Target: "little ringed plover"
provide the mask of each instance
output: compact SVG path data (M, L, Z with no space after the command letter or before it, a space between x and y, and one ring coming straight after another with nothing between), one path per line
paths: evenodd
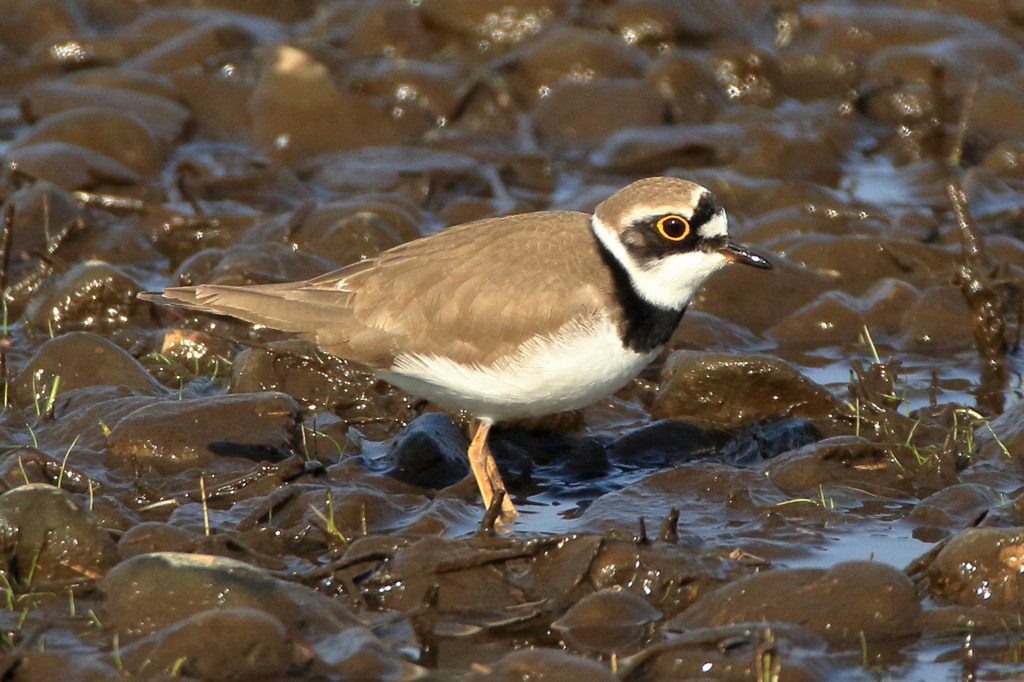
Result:
M345 268L302 282L246 286L202 285L164 289L163 294L141 294L146 300L224 315L300 335L332 355L360 362L397 387L445 407L465 410L475 417L475 431L467 454L485 505L490 506L494 491L505 489L486 441L491 424L505 419L537 416L581 408L622 388L653 360L673 333L695 293L712 274L731 261L769 270L771 263L729 237L726 214L713 194L699 185L677 178L655 177L634 182L599 204L593 215L566 211L539 212L480 220L406 243ZM503 517L509 521L517 512L507 495L503 502Z

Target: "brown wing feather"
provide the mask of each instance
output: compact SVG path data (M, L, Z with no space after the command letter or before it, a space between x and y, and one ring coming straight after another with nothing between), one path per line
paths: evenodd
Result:
M376 257L305 282L241 287L210 285L167 289L162 297L150 295L148 299L227 315L293 333L314 341L327 352L380 368L389 368L395 356L403 353L444 354L459 362L486 365L511 352L532 336L551 334L568 321L596 315L611 290L610 276L605 273L585 214L564 212L490 219L454 228L396 247Z

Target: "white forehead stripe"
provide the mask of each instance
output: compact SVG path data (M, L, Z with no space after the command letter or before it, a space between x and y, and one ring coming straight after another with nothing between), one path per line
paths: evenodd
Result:
M660 206L636 208L624 214L621 219L623 225L629 225L644 221L654 220L667 215L676 214L688 220L692 219L695 207L689 206L682 211L678 205L664 205ZM701 234L710 237L728 235L728 221L724 211L720 211L700 227Z
M719 211L699 229L701 234L708 237L724 236L728 236L728 220L724 211Z
M678 205L662 205L660 206L646 206L634 209L622 215L621 222L624 225L628 225L643 221L653 220L668 215L679 215L688 220L692 218L695 207L693 205L682 208Z

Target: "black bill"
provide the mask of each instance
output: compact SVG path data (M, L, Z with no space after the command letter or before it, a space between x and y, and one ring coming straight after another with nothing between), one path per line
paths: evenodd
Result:
M772 269L772 264L764 257L754 252L747 247L729 238L724 247L718 251L731 261L751 266L762 269Z

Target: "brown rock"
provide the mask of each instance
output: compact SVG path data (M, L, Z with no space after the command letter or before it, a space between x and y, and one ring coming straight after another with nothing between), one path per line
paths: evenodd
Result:
M56 580L78 580L104 573L117 561L117 550L113 539L99 524L95 516L67 491L46 484L32 484L19 487L0 495L0 543L10 570L9 581L30 592L34 583Z
M591 156L592 163L610 171L628 175L656 175L672 168L692 169L701 167L726 165L739 157L747 140L745 128L737 125L711 124L705 125L652 126L624 128L609 135L603 146Z
M94 386L126 386L144 395L159 395L165 393L165 389L156 382L140 363L114 344L100 336L85 332L73 332L48 340L26 365L12 384L12 396L19 405L31 405L39 401L47 402L56 381L57 395L79 388Z
M787 363L771 357L678 351L668 358L662 373L661 387L650 411L654 419L681 418L711 427L728 428L771 417L787 416L804 417L828 425L845 410L841 403L826 389L808 379Z
M335 268L336 264L312 254L296 251L280 243L265 243L260 245L236 244L224 249L212 248L201 251L182 263L171 279L183 286L203 283L231 285L241 285L288 282L312 278Z
M511 84L520 101L527 103L543 98L561 81L584 83L597 79L635 79L642 76L647 60L642 52L602 30L563 26L553 28L509 55L503 61Z
M712 627L732 623L779 621L800 625L833 643L855 644L862 635L869 640L908 635L916 631L915 620L921 609L912 581L899 570L885 564L863 561L851 561L838 564L827 570L820 569L772 570L742 578L703 597L670 624L675 627Z
M505 0L423 0L419 6L425 25L464 39L481 51L498 49L515 45L538 34L546 24L565 14L566 0L525 0L510 6Z
M770 674L791 682L813 682L825 679L820 660L825 654L827 644L813 633L797 625L776 621L699 628L686 627L682 632L673 634L671 639L648 647L628 660L618 676L622 682L661 682L667 680L706 680L709 670L716 676L711 679L733 682L755 679L765 672L765 646L769 644L782 654L776 660L778 665Z
M856 342L863 334L865 320L859 301L841 291L831 291L825 293L816 300L791 314L765 331L765 336L781 343L794 343L821 346Z
M675 350L716 350L733 352L751 349L765 344L756 336L742 327L705 312L688 309L681 323L665 346L665 357Z
M721 108L725 105L726 98L717 87L710 65L698 54L669 49L647 71L645 79L655 85L658 91L669 103L672 122L678 124L703 124L712 122Z
M616 586L598 591L580 600L561 618L550 626L560 632L570 646L587 651L596 651L604 653L621 652L634 646L642 639L650 624L661 619L662 614L640 596Z
M639 79L615 79L601 78L581 82L561 81L550 88L536 103L533 114L534 125L541 140L551 144L584 143L597 144L617 130L632 127L655 126L664 121L667 103L653 86ZM622 101L629 101L631 106L623 107Z
M278 619L263 611L252 608L221 608L197 613L134 643L120 652L121 662L128 670L176 670L182 676L206 680L242 680L286 674L292 666L308 661L310 653L292 640L286 628Z
M62 142L52 142L31 145L17 149L6 155L6 160L28 175L51 182L66 191L89 190L104 184L125 185L140 182L141 176L133 170L110 158L89 149Z
M160 96L129 90L63 82L36 84L23 92L21 106L27 121L34 122L64 111L87 107L98 107L118 110L137 119L158 139L167 142L172 142L181 136L190 117L188 110L180 104Z
M714 275L698 293L691 305L691 309L708 312L754 332L759 333L816 299L835 286L830 278L783 257L771 255L770 259L774 267L770 272L751 268L731 267Z
M808 445L775 458L765 465L765 472L780 489L789 494L796 495L816 490L823 485L857 482L892 488L899 487L902 482L911 478L912 472L908 471L901 462L896 460L888 447L874 443L858 436L836 436Z
M915 533L922 528L959 529L973 524L980 516L1001 505L1002 500L999 494L991 487L979 484L957 484L939 491L927 497L914 507L906 518L917 526Z
M254 45L256 39L244 29L225 21L203 21L161 42L151 49L124 63L122 67L157 74L168 74L191 67L200 67L221 53L249 48Z
M1024 531L1020 528L970 528L955 534L939 552L927 569L932 593L947 601L966 606L981 606L1015 612L1024 607Z
M906 311L901 321L901 336L904 343L911 348L930 349L948 349L969 346L974 340L970 312L959 287L951 285L937 286L927 290L916 305Z
M393 120L367 98L339 90L324 65L305 52L291 46L279 46L273 62L267 65L253 92L249 107L256 143L273 148L275 156L291 163L324 152L374 145L391 144L400 141L399 131Z
M355 56L376 56L391 59L429 59L436 54L438 49L438 35L426 30L418 7L402 0L388 0L368 4L352 18L342 11L337 17L327 17L328 25L336 25L345 34L344 49Z
M256 608L278 619L285 627L307 635L328 634L357 625L358 621L339 603L304 586L275 579L267 572L237 561L221 557L167 552L135 556L120 562L98 584L105 596L103 624L122 634L122 641L140 638L191 616L213 609Z
M942 248L919 243L855 237L834 237L826 240L811 240L788 249L786 257L833 279L837 287L851 294L860 295L882 278L895 278L921 288L952 281L956 265L956 255Z
M58 277L48 280L43 288L30 302L25 311L25 320L33 330L39 333L58 334L85 331L108 333L124 328L133 322L137 324L148 318L148 307L136 298L142 287L119 269L101 261L89 261L75 265Z
M898 279L886 278L878 282L862 296L860 300L867 308L864 314L865 322L874 334L879 329L886 335L895 335L899 333L904 315L916 305L921 296L916 288Z
M216 446L217 452L234 453L258 461L278 461L286 457L296 440L299 406L291 397L279 393L268 392L257 394L242 394L190 400L168 400L146 406L127 415L113 426L107 440L108 453L116 459L130 459L136 467L172 472L205 465L215 458L210 446Z
M108 157L143 176L157 173L163 164L165 154L162 145L141 121L128 113L105 107L84 107L57 113L42 120L12 144L12 150L36 144L52 142L62 142L86 148Z
M527 649L508 654L493 664L485 668L486 672L479 670L472 671L465 678L466 682L518 682L525 679L539 679L555 681L584 680L591 682L616 682L618 679L609 668L595 661L556 650L548 649Z

